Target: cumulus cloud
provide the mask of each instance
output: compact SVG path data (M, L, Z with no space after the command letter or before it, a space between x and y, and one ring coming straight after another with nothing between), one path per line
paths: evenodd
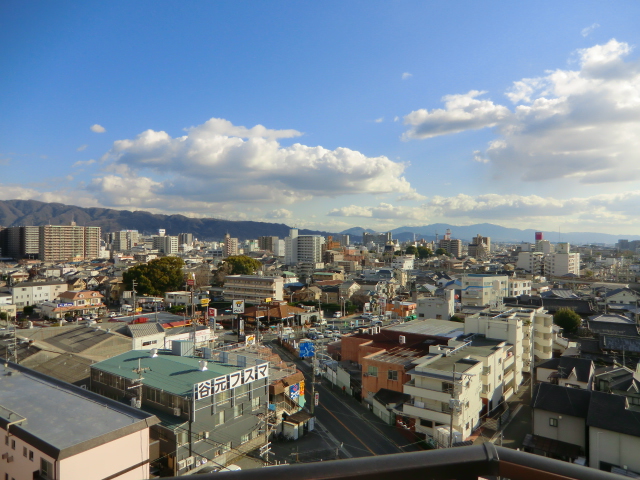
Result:
M326 149L320 146L308 146L298 143L284 147L278 142L278 138L291 138L302 134L295 130L271 130L260 125L250 128L235 126L226 120L214 118L201 125L189 128L184 136L175 138L163 131L146 130L135 138L116 141L102 160L106 162L110 175L94 183L95 188L108 190L118 176L126 184L132 177L144 182L135 188L153 190L153 196L168 195L211 202L227 201L246 202L276 202L282 204L290 204L315 197L331 197L356 194L413 193L413 189L403 175L405 165L382 156L368 157L357 151L346 148Z
M293 214L293 212L289 210L282 208L281 209L271 210L273 211L267 213L264 217L271 219L283 219L292 218Z
M412 127L404 134L403 139L424 139L446 134L458 133L466 130L477 129L494 126L511 115L509 109L503 106L494 104L491 100L476 98L485 94L487 92L474 90L465 94L447 95L442 99L445 103L445 109L435 109L431 111L424 109L414 111L404 117L404 123Z
M405 80L412 77L413 76L412 74L408 72L404 72L402 75L402 79Z
M633 48L626 43L613 39L605 44L579 50L577 54L579 68L575 70L556 69L536 78L526 78L515 82L505 95L514 104L512 109L478 98L483 92L474 91L461 95L445 96L445 109L414 111L405 117L405 124L411 125L404 138L425 138L492 126L497 137L491 141L484 152L474 151L474 160L490 164L498 178L518 176L525 181L540 181L557 178L570 178L586 184L640 180L640 165L637 161L637 153L640 149L640 64L637 60L624 61Z
M91 131L95 132L96 133L102 133L106 132L106 129L102 126L98 124L95 124L90 127Z
M600 27L601 26L597 23L593 23L593 24L581 30L581 34L583 37L587 37L588 36L596 29Z
M77 167L88 166L93 164L96 163L96 160L92 159L84 161L78 161L73 164L72 167Z
M414 207L396 206L386 203L381 203L377 206L373 207L365 207L354 205L333 209L327 214L328 216L351 217L359 217L379 219L398 219L403 220L407 219L424 221L428 221L425 209L421 207Z
M416 192L412 192L407 194L401 195L396 199L399 201L421 201L426 200L427 197Z

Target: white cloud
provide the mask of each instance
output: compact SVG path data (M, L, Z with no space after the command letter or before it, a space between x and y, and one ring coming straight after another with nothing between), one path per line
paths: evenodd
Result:
M88 146L89 145L85 144L80 146L75 150L79 152L80 152L85 150Z
M405 80L412 77L413 76L412 74L408 72L404 72L402 75L402 79Z
M581 30L581 34L583 37L587 37L588 36L596 29L600 27L601 26L597 23L593 23L593 24Z
M275 219L285 219L292 218L293 214L293 212L289 210L282 208L281 209L277 209L267 213L264 218Z
M422 201L427 199L427 197L416 192L411 192L397 197L397 201Z
M566 178L586 184L640 180L640 165L637 160L637 153L640 149L640 61L623 61L633 48L629 45L614 39L606 43L578 51L579 70L549 70L544 76L516 81L506 95L515 104L512 110L487 100L477 100L481 92L473 91L464 95L445 96L446 108L432 111L416 110L405 117L405 123L411 126L404 138L424 138L492 126L497 135L484 152L474 151L474 158L494 169L496 178L520 178L526 181L541 181L556 178Z
M320 146L311 147L298 143L285 147L278 143L277 138L290 138L301 134L294 130L270 130L259 125L250 129L233 125L223 119L212 119L201 125L189 128L184 136L173 139L167 132L148 130L131 139L116 141L102 160L110 164L105 168L111 172L104 182L99 181L93 186L102 190L113 184L115 174L126 184L131 178L146 179L145 187L152 188L156 196L166 195L207 202L235 201L240 202L275 202L281 204L291 204L316 197L329 197L358 194L410 193L414 191L403 175L405 165L382 156L370 157L348 148L326 149Z
M373 121L376 123L382 123L384 121L384 117L380 117L376 119Z
M95 124L90 127L91 131L95 132L96 133L102 133L106 132L106 129L102 126L98 124Z
M466 130L477 129L494 126L506 118L511 116L511 112L506 107L494 104L491 100L480 100L476 98L487 92L473 90L465 94L447 95L442 99L445 103L445 109L435 109L430 112L425 109L413 111L404 117L404 123L412 127L404 134L403 139L423 139L447 134L458 133Z
M79 167L91 165L97 162L95 161L97 160L91 159L90 160L82 161L78 161L73 164L72 167Z
M326 215L330 216L349 217L359 217L379 219L397 219L402 220L406 219L417 220L427 222L426 210L421 207L414 207L396 206L386 203L381 203L375 207L365 207L353 205L332 210Z

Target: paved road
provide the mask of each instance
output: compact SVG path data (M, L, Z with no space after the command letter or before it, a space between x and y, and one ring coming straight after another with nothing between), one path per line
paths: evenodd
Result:
M324 443L339 449L342 457L360 457L398 453L416 450L415 446L403 447L409 442L391 427L385 424L352 398L344 395L339 389L333 389L320 381L318 376L316 384L316 390L319 394L319 404L314 413L320 425L318 435L323 436ZM305 395L308 407L313 402L311 384L311 369L308 365L293 357L275 345L275 350L288 360L293 360L305 375L306 379Z

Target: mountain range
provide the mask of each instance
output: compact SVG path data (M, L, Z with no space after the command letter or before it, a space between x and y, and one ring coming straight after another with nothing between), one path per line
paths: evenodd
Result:
M111 232L130 229L146 234L152 234L164 228L169 236L181 233L193 233L195 237L201 240L221 240L227 232L233 237L244 239L256 238L260 236L276 236L283 238L287 236L291 227L284 224L252 221L236 221L212 218L193 218L182 215L164 215L141 211L133 211L102 208L87 208L57 203L48 203L32 200L0 200L0 227L55 224L67 224L73 221L82 226L100 226L103 232ZM404 241L416 239L435 240L436 234L441 239L448 228L453 238L469 241L478 234L490 237L493 242L534 242L535 229L520 230L487 223L463 226L439 223L414 227L402 227L391 230L394 239ZM563 241L573 244L615 244L619 239L640 240L639 235L615 235L592 232L559 232L543 231L544 238L553 242ZM339 233L352 235L353 240L361 240L363 232L376 233L374 230L354 227ZM323 231L300 229L299 233L305 235L332 235L332 233Z

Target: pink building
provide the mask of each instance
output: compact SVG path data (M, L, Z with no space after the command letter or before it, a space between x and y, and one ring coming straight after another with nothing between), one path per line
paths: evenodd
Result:
M0 391L0 433L4 439L0 444L0 478L64 480L87 480L91 479L136 480L149 477L150 446L155 442L150 442L150 426L160 422L155 416L21 366L10 363L0 365L0 376L2 380Z

